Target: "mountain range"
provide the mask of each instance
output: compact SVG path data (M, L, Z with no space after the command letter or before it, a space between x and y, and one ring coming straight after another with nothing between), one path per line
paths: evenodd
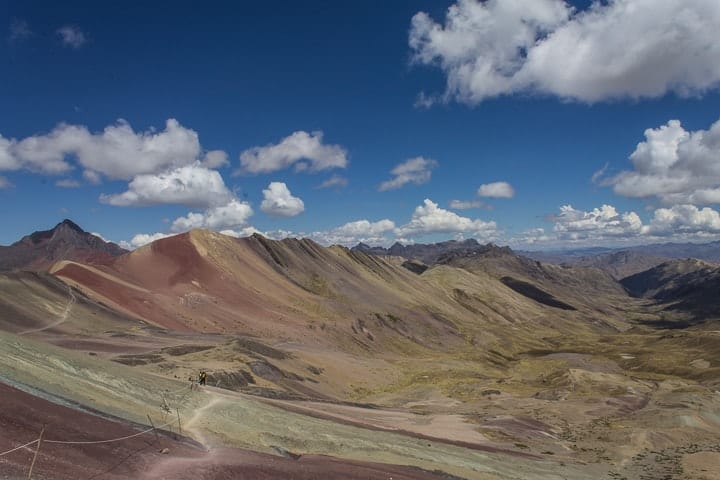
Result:
M506 248L471 240L389 247L324 247L308 239L235 238L205 230L195 230L156 241L130 252L88 233L67 219L51 230L33 233L0 252L0 387L10 409L0 410L0 428L28 442L44 423L51 424L48 438L66 437L78 424L99 433L77 432L67 440L131 436L133 425L178 420L176 434L158 437L171 450L158 457L146 452L115 478L230 478L247 473L253 464L269 478L284 478L305 464L319 477L333 471L366 472L356 478L452 479L513 478L603 478L615 471L617 478L674 478L673 468L716 454L720 402L714 392L720 388L720 338L716 335L719 312L720 266L709 261L651 258L634 251L598 252L582 265L546 263ZM59 449L48 448L40 471L48 478L75 478L78 473ZM26 458L9 456L0 472L18 476L27 469ZM98 474L108 468L107 453L75 462ZM83 409L73 424L66 413L47 416L60 405ZM186 383L203 369L209 383L198 392ZM0 436L0 452L18 445Z

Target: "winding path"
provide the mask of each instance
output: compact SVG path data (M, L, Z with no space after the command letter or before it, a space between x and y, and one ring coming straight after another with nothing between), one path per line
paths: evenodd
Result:
M210 447L206 438L201 429L196 426L197 422L204 416L207 410L209 410L218 404L227 401L222 398L210 392L205 392L212 396L212 397L205 405L195 410L194 414L185 424L184 429L188 432L192 433L192 437L200 443L208 450Z
M46 326L34 329L27 330L19 333L19 335L23 335L40 332L57 326L65 322L68 318L73 306L77 301L77 299L71 287L68 285L69 300L65 307L64 311L59 315L57 319Z

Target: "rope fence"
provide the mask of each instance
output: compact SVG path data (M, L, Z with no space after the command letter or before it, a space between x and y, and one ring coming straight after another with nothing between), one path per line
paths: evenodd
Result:
M31 478L34 464L42 444L71 445L86 445L105 444L118 442L141 436L149 433L153 431L158 442L158 430L178 423L178 432L182 433L182 429L180 419L179 409L176 407L177 420L173 420L163 424L155 426L148 414L148 420L150 421L151 427L131 435L116 438L101 440L80 440L76 441L54 440L49 440L42 437L45 430L45 425L39 437L27 443L23 444L4 452L0 452L0 457L2 457L37 444L35 451L35 457L29 471L28 479ZM187 390L189 390L177 401L177 405L183 403L193 391L192 386L185 386L180 389L170 392L162 392L163 402L162 408L170 410L164 395L175 395Z
M0 457L11 453L21 449L25 448L38 442L39 438L25 444L12 449L5 452L0 453Z
M74 445L89 445L96 444L111 443L121 441L132 438L140 436L157 429L163 428L177 422L173 421L160 425L156 427L152 427L145 430L132 435L130 435L113 439L94 441L70 441L48 440L43 440L43 443L57 444Z
M153 431L154 430L163 428L175 424L177 421L172 421L158 426L149 428L140 432L127 436L104 440L90 441L72 441L50 440L43 440L43 443L69 445L86 445L110 443L121 441L140 436ZM14 452L38 443L40 439L38 438L32 441L14 448L5 452L0 453L0 457L1 457Z

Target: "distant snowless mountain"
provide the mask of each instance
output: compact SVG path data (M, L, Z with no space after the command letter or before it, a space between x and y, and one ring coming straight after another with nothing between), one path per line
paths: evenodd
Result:
M686 243L674 243L654 244L613 249L601 248L595 248L568 250L551 252L523 251L518 253L536 260L551 263L576 266L591 266L603 269L618 279L624 278L647 270L670 260L693 258L716 263L720 261L720 241L702 244Z

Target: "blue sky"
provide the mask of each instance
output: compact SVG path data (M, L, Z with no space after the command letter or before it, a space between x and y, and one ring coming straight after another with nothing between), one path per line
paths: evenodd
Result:
M704 241L720 239L720 99L719 4L714 0L616 0L597 4L543 0L519 8L504 0L458 1L280 2L169 2L105 5L94 2L15 2L0 12L0 53L5 65L0 83L0 193L1 245L68 218L108 239L133 247L154 238L194 228L208 228L234 235L307 236L325 244L420 242L469 237L532 249L677 241Z

